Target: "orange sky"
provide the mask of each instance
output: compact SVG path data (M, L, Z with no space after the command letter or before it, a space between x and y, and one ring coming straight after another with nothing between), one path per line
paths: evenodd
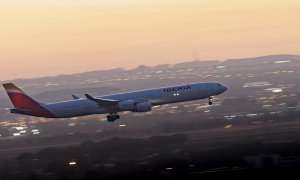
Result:
M107 1L93 0L9 0L0 2L0 59L1 63L0 80L10 79L22 77L32 77L72 73L113 68L117 67L132 68L141 64L152 65L167 63L172 64L188 60L194 59L193 52L197 52L199 59L221 59L258 56L263 55L285 53L300 54L300 0L161 0L111 0Z

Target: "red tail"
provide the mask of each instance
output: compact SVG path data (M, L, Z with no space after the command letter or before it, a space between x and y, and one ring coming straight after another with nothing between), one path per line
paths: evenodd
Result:
M11 100L11 101L16 109L22 109L27 110L31 113L27 114L30 115L42 117L54 117L54 115L45 108L39 103L34 100L28 96L20 89L13 84L12 83L8 83L3 85L7 93Z

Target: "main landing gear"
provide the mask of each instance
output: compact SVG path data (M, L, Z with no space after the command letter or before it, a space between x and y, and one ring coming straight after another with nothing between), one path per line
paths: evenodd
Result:
M121 118L120 117L117 113L112 113L114 114L107 115L107 118L108 122L113 122Z
M213 97L209 97L209 105L211 106L213 104L212 99L213 101Z

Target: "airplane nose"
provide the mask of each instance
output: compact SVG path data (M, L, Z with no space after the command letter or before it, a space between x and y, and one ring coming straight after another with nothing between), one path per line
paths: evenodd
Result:
M223 92L227 91L229 89L227 87L223 86L222 87Z

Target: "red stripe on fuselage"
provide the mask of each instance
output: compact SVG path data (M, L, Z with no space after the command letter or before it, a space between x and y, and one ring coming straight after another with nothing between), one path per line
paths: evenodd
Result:
M55 118L55 115L53 114L45 108L40 105L40 104L29 97L25 94L22 93L8 92L8 94L15 108L20 109L25 109L30 110L30 113L28 115L36 116L41 117Z

